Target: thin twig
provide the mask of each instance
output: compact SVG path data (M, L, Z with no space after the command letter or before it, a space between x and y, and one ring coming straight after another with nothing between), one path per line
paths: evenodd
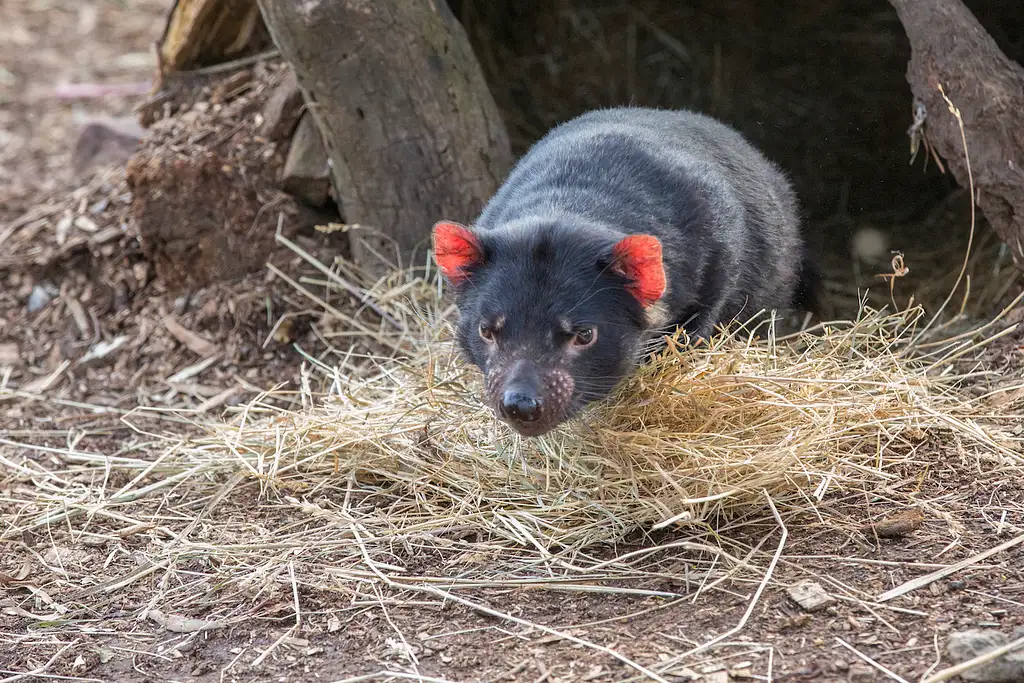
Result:
M836 641L856 656L871 666L875 668L890 678L900 683L910 683L906 680L858 650L840 638L836 637Z

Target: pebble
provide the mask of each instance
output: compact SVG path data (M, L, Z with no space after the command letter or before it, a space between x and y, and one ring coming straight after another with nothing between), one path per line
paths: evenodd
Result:
M875 670L865 665L856 664L850 667L848 677L849 683L874 683L877 679Z
M32 314L41 310L51 301L58 291L52 284L46 283L43 283L34 285L28 298L27 307L28 313Z

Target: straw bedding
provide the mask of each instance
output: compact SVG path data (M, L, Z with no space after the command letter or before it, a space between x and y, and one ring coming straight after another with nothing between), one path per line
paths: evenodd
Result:
M891 473L929 432L949 429L973 410L953 388L956 378L938 379L936 354L915 360L909 349L920 318L920 308L893 315L865 309L858 321L827 326L781 339L755 339L741 330L717 337L708 349L687 348L678 337L623 384L610 399L542 439L522 439L500 423L480 400L479 372L461 360L450 342L451 311L441 312L441 300L419 300L414 307L421 312L419 338L402 360L380 360L371 375L357 380L336 370L331 394L309 411L294 413L256 405L201 446L206 457L227 458L281 491L322 491L348 522L357 517L380 535L472 529L498 541L544 550L581 548L672 525L710 523L716 516L764 505L766 493L779 505L811 505L832 490L874 486L896 475ZM431 298L437 293L421 281L402 290ZM986 448L999 449L982 431L966 437ZM963 346L952 344L939 357Z
M122 418L148 440L125 445L116 455L89 452L74 441L42 452L57 468L5 461L19 494L0 539L11 542L27 533L63 533L97 543L138 536L137 554L110 554L101 572L83 549L70 598L103 610L131 586L141 603L169 614L211 614L221 626L270 609L298 612L298 590L355 597L378 581L516 621L451 593L472 586L546 585L577 590L674 596L630 583L660 573L658 549L678 547L671 575L686 581L769 580L755 561L748 531L781 528L785 544L784 519L810 511L824 528L846 528L850 522L829 500L879 496L911 503L900 487L919 476L917 451L940 440L956 444L959 454L1015 472L1022 463L1019 444L980 398L967 400L959 389L985 329L940 343L920 343L921 309L892 314L864 309L860 318L781 338L753 339L741 329L719 337L706 349L690 349L676 339L620 387L610 399L542 439L521 440L480 402L480 373L459 359L450 341L453 312L423 273L403 273L374 284L342 264L314 284L324 305L358 283L375 312L359 312L364 330L383 312L373 341L381 355L368 361L339 350L336 359L309 355L298 401L281 402L285 390L268 391L224 420L204 424L198 437L183 437L180 423L158 436L141 409Z

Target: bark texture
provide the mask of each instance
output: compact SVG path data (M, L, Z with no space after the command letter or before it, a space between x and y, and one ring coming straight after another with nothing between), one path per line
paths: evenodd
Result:
M282 55L292 66L322 136L332 163L332 184L346 223L360 227L351 231L353 258L362 265L377 271L382 267L374 252L405 265L422 263L432 224L439 219L471 221L507 174L512 160L506 131L465 32L443 0L259 0L265 22Z
M927 108L926 133L928 141L945 161L958 183L965 188L970 186L959 125L942 97L939 84L960 112L963 121L978 207L1010 249L1016 267L1024 269L1024 68L1008 58L961 0L889 0L897 12L911 44L912 54L906 74L914 97Z

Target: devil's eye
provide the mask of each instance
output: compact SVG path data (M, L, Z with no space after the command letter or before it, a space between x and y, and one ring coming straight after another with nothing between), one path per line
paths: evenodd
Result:
M489 323L485 322L481 322L479 326L479 334L482 339L488 342L493 342L495 334L495 330Z
M597 329L592 327L590 328L584 328L579 330L574 334L572 342L575 347L587 347L593 344L597 337Z

